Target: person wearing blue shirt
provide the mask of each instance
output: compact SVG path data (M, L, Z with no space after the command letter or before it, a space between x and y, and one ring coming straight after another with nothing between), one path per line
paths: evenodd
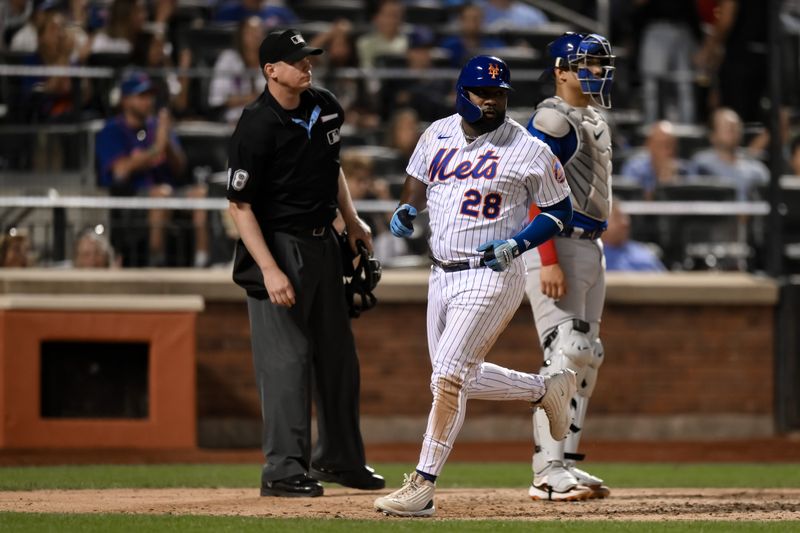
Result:
M181 181L187 164L186 156L172 127L172 119L167 109L154 113L154 87L150 78L144 72L132 72L121 82L121 114L109 119L96 137L96 164L99 186L107 188L112 196L145 196L162 198L172 196L175 189L183 185ZM139 244L131 245L128 232L133 228L112 228L112 244L122 252L125 266L162 265L166 263L164 229L170 214L161 208L148 211L148 248L143 250ZM208 258L208 238L206 230L206 212L198 210L192 214L195 231L195 266L204 266ZM196 198L206 197L205 185L193 185L184 190L186 196Z
M650 128L644 148L630 157L623 165L621 175L632 180L642 187L644 199L653 201L658 185L683 183L694 173L694 167L690 162L676 157L677 141L673 132L673 125L668 121L660 121L653 124Z
M479 5L483 8L487 27L491 30L497 30L511 28L528 29L548 23L548 18L541 10L526 3L515 0L482 0Z
M231 0L222 3L217 10L214 16L214 22L221 23L238 23L252 16L256 16L261 18L267 28L296 24L299 20L297 16L289 7L282 5L272 5L268 4L263 6L261 0Z
M466 4L460 8L458 22L458 34L446 37L440 42L439 47L447 51L450 58L450 62L453 67L460 68L471 57L482 51L506 47L506 43L498 37L488 36L481 34L484 30L484 14L480 6L473 4Z
M601 238L602 240L607 271L663 272L667 269L651 247L641 242L630 240L631 223L630 216L625 212L620 200L615 197L612 203L612 209L608 221L608 226Z

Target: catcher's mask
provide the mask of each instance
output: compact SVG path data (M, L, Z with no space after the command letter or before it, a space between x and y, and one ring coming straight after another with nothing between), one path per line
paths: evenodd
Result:
M549 44L547 52L554 61L554 68L569 70L575 73L579 81L582 92L590 97L595 104L604 108L611 108L611 92L615 70L615 57L612 52L610 43L606 38L598 34L584 34L567 32ZM601 74L597 77L592 71L589 65L597 65L601 67Z
M345 296L351 318L358 318L361 313L375 307L377 299L372 292L377 285L381 278L382 268L380 261L372 256L362 241L357 241L358 254L353 254L346 233L339 235L342 254Z

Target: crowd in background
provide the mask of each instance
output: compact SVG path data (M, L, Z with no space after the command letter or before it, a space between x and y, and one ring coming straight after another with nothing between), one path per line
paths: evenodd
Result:
M97 137L97 187L117 196L201 198L214 192L193 171L192 155L183 149L175 126L196 119L232 126L245 106L264 90L264 80L258 69L258 45L272 28L300 25L311 44L327 51L314 60L315 82L333 91L346 110L342 160L355 199L396 199L405 164L426 124L453 113L453 77L428 75L443 69L457 69L475 53L493 53L512 60L512 86L516 70L546 67L543 47L535 48L525 34L567 22L518 0L385 0L364 2L365 11L330 14L337 2L238 0L183 2L176 0L9 0L0 5L0 63L33 66L111 66L117 74L114 79L36 75L3 78L2 124L60 124L94 120L107 121ZM763 199L769 179L768 134L768 3L737 0L612 0L610 38L619 58L611 122L614 126L615 173L625 200L668 200L674 186L714 181L720 185L720 200L749 201ZM783 60L785 91L781 139L785 146L785 160L778 163L781 173L800 175L800 155L796 118L797 51L787 47ZM122 251L109 265L174 265L163 228L171 222L167 211L152 210L146 217L150 226L134 249ZM183 263L205 267L216 262L208 244L207 212L189 212L193 254ZM386 259L424 252L418 243L398 243L388 238L386 216L371 214L367 217L378 240L378 253ZM551 91L547 85L520 82L509 103L513 117L526 121L535 103ZM48 161L47 169L55 172L70 153L70 147L37 142L27 148L36 153L19 161ZM790 33L800 27L800 2L786 1L781 21ZM596 2L573 0L562 4L597 19ZM3 253L20 248L28 254L36 246L18 244L20 234L3 238ZM686 268L683 257L672 258L662 244L653 248L671 268ZM113 226L138 222L119 212L111 217L113 247L130 245L113 237ZM429 12L444 19L408 20L418 6L439 7ZM386 68L404 70L408 76L370 75ZM0 153L0 169L15 169L14 161ZM633 235L659 242L659 236L633 228ZM615 120L620 111L634 112L634 120ZM752 260L743 268L759 268Z

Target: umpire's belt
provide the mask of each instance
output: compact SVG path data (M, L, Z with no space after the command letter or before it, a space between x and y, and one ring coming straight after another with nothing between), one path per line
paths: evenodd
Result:
M433 264L441 269L445 272L454 272L466 270L473 268L480 268L486 266L483 258L481 258L477 267L473 267L468 261L442 261L430 255Z
M574 226L568 226L557 235L557 236L575 239L585 239L594 240L600 238L605 228L596 228L592 230L586 230L580 227Z
M283 230L284 232L298 237L307 238L311 238L322 239L327 237L330 228L326 225L315 228L290 228Z

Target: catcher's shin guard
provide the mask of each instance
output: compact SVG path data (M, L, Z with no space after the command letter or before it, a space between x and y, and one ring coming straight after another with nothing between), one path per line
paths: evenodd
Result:
M545 362L540 372L543 375L548 375L568 367L576 372L579 392L572 401L573 419L567 438L563 441L556 441L549 433L548 419L541 409L535 409L533 418L534 434L536 449L533 459L534 475L542 475L555 461L560 467L564 462L567 443L573 441L576 448L579 441L580 425L576 419L577 397L581 397L581 391L593 391L593 380L587 380L587 370L591 365L595 356L590 324L577 318L561 324L547 335L544 342ZM591 381L591 387L587 386Z
M599 324L595 323L590 326L590 333L592 340L592 349L593 355L590 363L579 372L577 393L573 404L575 408L572 430L567 437L564 450L569 455L576 455L580 440L590 398L593 393L597 380L599 369L604 359L604 351L602 343L598 336L599 330Z

